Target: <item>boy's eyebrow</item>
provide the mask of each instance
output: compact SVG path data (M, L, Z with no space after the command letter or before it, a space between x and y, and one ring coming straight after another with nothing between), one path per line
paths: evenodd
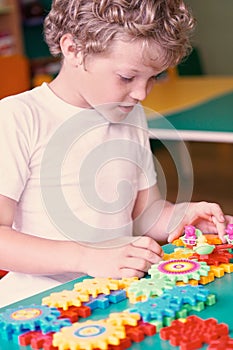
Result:
M139 70L128 66L121 66L117 68L119 69L123 69L133 71L131 72L136 73L141 72Z
M127 66L121 66L123 67L118 67L119 71L121 69L127 70L133 73L141 73L141 70Z
M133 74L141 73L141 72L140 70L128 67L123 67L119 68L119 70L124 69L128 71L130 73L135 73ZM156 72L156 70L158 71L153 74L152 75L156 76L162 73L163 73L164 69L162 72L155 68L154 68Z

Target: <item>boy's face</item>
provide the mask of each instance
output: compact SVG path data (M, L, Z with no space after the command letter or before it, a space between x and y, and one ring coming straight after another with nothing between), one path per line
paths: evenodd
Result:
M92 108L108 110L108 116L110 111L114 111L115 120L124 119L128 113L132 110L134 105L145 98L152 88L156 80L156 76L163 70L163 66L158 57L158 48L154 46L150 47L150 51L148 55L142 50L142 41L130 42L126 42L118 40L114 42L110 49L106 52L102 54L88 55L85 61L85 66L82 64L76 68L76 77L73 81L73 86L77 98L80 99L79 106L86 108ZM149 57L157 58L153 60Z

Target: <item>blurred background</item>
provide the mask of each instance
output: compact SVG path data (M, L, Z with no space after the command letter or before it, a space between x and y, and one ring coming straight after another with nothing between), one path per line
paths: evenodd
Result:
M51 6L51 0L0 0L0 98L29 89L40 84L44 81L49 82L59 72L60 62L50 56L48 49L43 39L43 21ZM194 49L188 58L175 69L175 73L171 78L168 73L164 78L165 80L174 79L185 76L233 76L233 42L232 38L233 28L233 0L186 0L197 20L197 26L192 40ZM225 211L233 214L233 187L232 183L233 175L233 143L195 142L186 142L192 159L194 174L194 185L193 200L197 201L201 200L216 201L220 203ZM172 201L176 200L177 190L177 176L175 167L167 149L160 142L152 142L152 149L162 166L166 177L168 191L167 199Z

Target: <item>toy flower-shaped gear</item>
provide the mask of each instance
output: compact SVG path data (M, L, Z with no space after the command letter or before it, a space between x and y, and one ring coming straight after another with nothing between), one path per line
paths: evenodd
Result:
M66 310L71 306L77 306L77 307L81 306L82 302L86 302L90 299L88 294L82 294L77 292L73 290L64 290L64 291L53 293L51 293L48 297L44 297L42 300L42 304L55 307L62 308Z
M164 289L171 289L174 285L175 284L171 281L166 279L161 279L143 278L140 280L132 283L128 289L128 294L137 297L145 296L146 300L150 297L159 296L163 294Z
M44 323L46 323L57 320L61 313L55 308L50 308L47 306L29 305L31 306L21 306L17 308L13 309L8 309L4 312L0 314L0 331L9 333L20 332L28 330L36 330L36 328L40 328Z
M208 276L208 271L209 273L210 267L204 262L198 262L197 260L181 259L173 259L166 261L161 261L160 263L152 265L148 272L154 279L158 279L165 275L169 280L174 281L182 281L186 283L191 279L200 280L201 276Z
M120 289L119 286L120 281L109 278L96 278L92 279L87 279L74 285L74 290L78 292L86 293L93 296L95 298L99 294L110 294L111 289L112 290L116 290Z
M103 320L97 321L92 321L90 320L85 322L79 323L75 323L71 326L62 328L60 332L53 334L53 346L57 346L59 350L71 349L69 350L82 350L80 349L91 350L97 348L104 350L108 348L108 345L120 345L120 340L126 338L125 330L125 326L118 326L108 323Z

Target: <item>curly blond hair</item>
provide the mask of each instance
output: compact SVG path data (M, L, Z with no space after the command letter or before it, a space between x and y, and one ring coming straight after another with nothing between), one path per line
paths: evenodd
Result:
M190 34L194 27L194 20L191 13L182 0L53 0L51 10L47 16L44 23L44 29L45 39L52 55L57 56L61 55L60 40L63 35L67 33L72 34L77 51L81 50L84 56L90 54L104 52L115 38L122 38L122 40L141 40L146 47L150 47L153 42L162 48L164 65L168 67L173 66L179 63L183 57L187 55L190 49Z

